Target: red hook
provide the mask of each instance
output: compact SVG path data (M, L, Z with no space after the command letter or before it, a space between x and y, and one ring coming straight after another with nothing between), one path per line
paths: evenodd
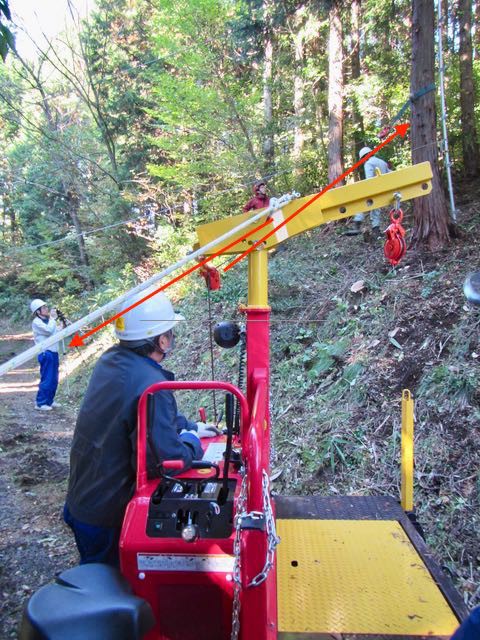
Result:
M221 284L220 275L217 269L211 265L205 264L200 269L200 273L204 278L208 289L211 291L217 290L221 288Z
M399 208L390 210L390 221L391 223L385 232L386 234L386 239L384 249L384 254L392 266L396 267L405 254L407 249L405 238L405 230L401 224L403 217L403 211Z

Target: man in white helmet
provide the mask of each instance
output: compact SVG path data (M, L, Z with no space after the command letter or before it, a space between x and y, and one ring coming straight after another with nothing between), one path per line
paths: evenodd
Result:
M59 364L58 345L54 344L38 355L38 361L40 365L40 381L36 399L35 409L42 411L50 411L54 408L61 405L54 400L58 385L59 373ZM30 309L33 315L32 330L35 343L40 344L57 332L57 313L55 309L50 309L44 300L38 298L31 301L30 305Z
M175 313L169 299L161 292L121 316L116 322L116 334L120 342L106 351L96 364L77 418L70 455L70 476L64 514L64 519L74 532L81 563L98 562L118 565L118 542L125 509L133 495L135 483L137 410L138 400L145 389L153 383L174 379L174 375L162 367L163 360L174 347L174 327L185 318ZM154 394L153 423L149 425L147 464L150 476L158 476L158 462L167 459L182 460L186 470L193 461L202 457L201 437L212 437L218 433L214 427L200 423L191 422L178 412L174 393L164 390ZM126 308L151 293L154 288L133 296L125 303Z
M374 177L377 175L391 172L388 163L374 155L372 155L364 164L365 177L366 179ZM370 212L371 230L373 238L381 237L380 223L381 213L381 209L375 209ZM354 224L353 228L349 231L348 235L357 235L361 233L361 227L364 220L364 214L361 213L354 216L353 220ZM373 150L367 146L361 149L359 153L359 158L361 159Z

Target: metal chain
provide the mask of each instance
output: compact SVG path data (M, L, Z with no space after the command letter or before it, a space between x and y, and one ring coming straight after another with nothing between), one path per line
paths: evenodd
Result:
M244 469L240 493L238 497L236 508L236 514L234 520L235 535L233 548L234 552L234 563L233 574L234 592L232 608L232 621L231 640L238 640L240 628L241 588L242 590L241 573L241 526L243 517L246 515L247 484L246 479L246 470Z
M262 571L253 578L247 587L257 586L263 583L266 579L270 571L274 565L275 551L281 539L277 536L274 517L270 499L269 477L265 470L263 470L262 489L263 506L267 536L267 549L265 563Z
M263 514L256 512L246 513L246 486L246 471L242 479L241 490L238 499L236 513L234 520L235 533L234 546L234 566L233 571L234 593L232 609L232 623L231 640L238 640L240 628L241 590L242 590L241 571L241 534L243 517L264 515L267 535L267 549L265 563L262 571L253 578L247 587L256 587L263 583L274 565L275 551L281 539L277 536L270 496L269 476L263 469L262 489Z

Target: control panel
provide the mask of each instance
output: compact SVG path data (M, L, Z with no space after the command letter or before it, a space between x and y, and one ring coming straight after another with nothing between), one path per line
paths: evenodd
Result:
M150 537L161 537L182 538L187 542L193 542L199 538L229 538L233 528L233 502L237 479L228 479L226 491L224 481L220 479L174 478L163 477L150 499L146 533Z

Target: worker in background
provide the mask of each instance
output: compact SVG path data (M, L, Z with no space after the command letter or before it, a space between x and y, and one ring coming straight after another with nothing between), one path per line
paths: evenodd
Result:
M266 185L264 181L257 181L253 186L253 196L247 203L243 208L243 212L247 212L251 210L255 210L262 209L268 207L270 202L270 198L267 194L267 189Z
M54 344L38 355L38 361L40 365L40 381L36 399L35 409L42 411L49 411L62 405L54 401L58 385L59 375L59 363L58 344ZM35 343L40 344L56 333L58 329L56 321L57 317L57 311L53 308L49 310L47 303L41 299L33 299L30 304L30 309L34 317L32 323L32 330Z
M100 358L95 367L79 412L74 432L70 457L70 474L64 514L65 522L73 529L82 564L96 562L118 565L118 543L125 510L134 493L136 463L137 407L140 396L147 387L157 382L174 380L174 375L161 366L175 345L174 329L184 318L174 312L171 302L163 293L158 293L116 320L115 331L120 342L106 351ZM193 461L202 458L201 437L214 437L219 431L212 426L189 421L178 412L174 394L166 389L154 394L152 417L149 425L147 464L149 477L159 476L159 466L162 460L173 459L182 461L187 470ZM149 289L133 296L125 303L128 307L143 298L155 289Z
M379 174L384 174L390 172L390 168L386 162L373 154L364 164L365 177L366 179L374 177ZM370 212L371 230L371 234L373 238L378 238L382 236L382 233L380 229L381 213L381 209L375 209ZM353 226L347 233L347 235L357 235L361 233L361 229L365 214L361 213L354 216L353 221ZM373 150L369 147L363 147L359 153L359 158L361 159ZM364 233L367 240L368 238L368 233Z

